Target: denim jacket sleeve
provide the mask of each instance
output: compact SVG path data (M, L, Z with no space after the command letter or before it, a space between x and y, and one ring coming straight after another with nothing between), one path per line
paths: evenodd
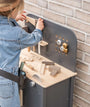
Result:
M35 45L41 40L42 40L42 31L38 29L36 29L31 33L27 33L25 30L21 29L19 37L20 45L21 50L22 49L27 47Z

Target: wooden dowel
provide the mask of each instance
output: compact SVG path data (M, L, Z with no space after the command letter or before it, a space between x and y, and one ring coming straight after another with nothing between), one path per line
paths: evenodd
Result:
M33 46L33 50L35 53L36 49L35 46Z
M21 107L23 107L23 90L20 89L20 103Z
M31 49L29 48L31 47L28 47L28 51L29 53Z

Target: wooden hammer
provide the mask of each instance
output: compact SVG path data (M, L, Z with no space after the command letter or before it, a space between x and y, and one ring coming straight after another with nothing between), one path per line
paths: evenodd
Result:
M27 16L26 17L26 22L28 22L35 26L36 28L37 21L38 20ZM35 53L36 48L35 50L35 46L33 46L33 50ZM29 48L31 47L28 47L28 51L29 53L31 49Z

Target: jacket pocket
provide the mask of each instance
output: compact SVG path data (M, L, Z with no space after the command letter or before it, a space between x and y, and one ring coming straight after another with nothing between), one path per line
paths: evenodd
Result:
M14 96L14 90L15 92L14 87L14 83L10 82L12 83L2 84L0 84L0 98L5 99L6 99L10 98Z

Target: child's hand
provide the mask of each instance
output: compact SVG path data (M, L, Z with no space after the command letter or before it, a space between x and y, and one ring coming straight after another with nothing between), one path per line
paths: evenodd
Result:
M44 26L43 19L39 18L37 22L36 29L38 29L43 30L44 28Z
M22 21L26 20L26 15L23 14L27 12L23 11L21 14L17 15L16 20L17 21L21 20Z

